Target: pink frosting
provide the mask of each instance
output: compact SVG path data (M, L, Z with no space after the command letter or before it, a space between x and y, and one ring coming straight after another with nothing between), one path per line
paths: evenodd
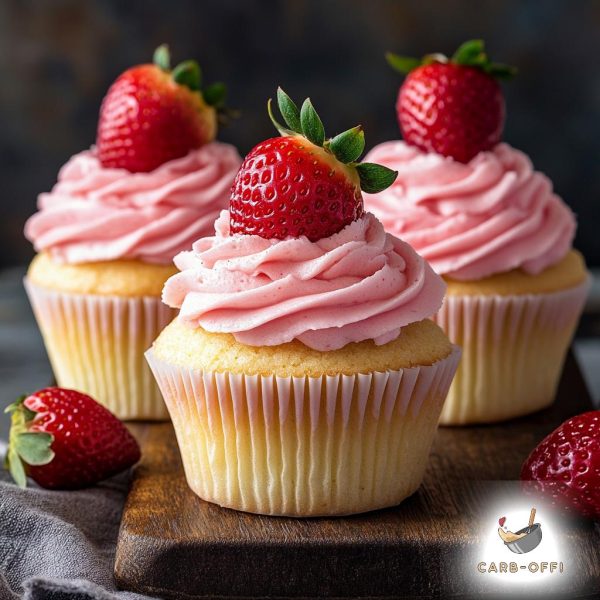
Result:
M131 173L125 170L102 167L93 149L76 154L62 167L56 184L50 193L41 194L38 199L39 211L26 222L25 234L37 251L48 251L57 262L77 263L131 258L153 263L169 264L177 253L190 246L195 239L212 233L214 220L228 203L230 188L241 163L241 157L233 146L213 141L179 159L172 160L147 173Z
M529 274L536 274L561 260L571 248L576 226L574 214L554 192L550 180L540 172L534 171L531 161L524 153L501 142L490 152L482 152L466 164L432 153L425 153L400 141L390 141L375 147L364 160L383 164L399 172L398 177L391 187L378 194L364 196L365 206L381 220L388 231L400 236L428 260L437 272L462 280L474 280L520 267Z
M254 346L277 345L297 339L313 349L324 351L338 349L351 342L373 339L376 344L383 344L398 337L401 327L434 315L441 305L445 289L445 283L408 244L385 232L380 222L372 214L367 214L331 237L312 242L305 237L279 240L250 235L229 234L229 212L224 210L215 224L216 235L196 241L192 250L175 256L175 264L181 271L166 282L163 292L163 301L170 306L180 308L179 320L192 327L201 327L208 331L232 333L239 342Z

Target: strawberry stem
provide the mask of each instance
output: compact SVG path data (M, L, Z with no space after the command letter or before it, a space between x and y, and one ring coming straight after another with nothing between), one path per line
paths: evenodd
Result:
M413 70L421 66L436 63L450 63L463 66L468 66L481 69L486 73L495 78L506 79L513 77L517 72L517 68L500 63L491 62L485 51L485 45L483 40L479 39L475 39L462 43L450 59L441 53L427 54L420 59L402 56L389 52L385 56L388 63L393 69L405 75L409 73Z

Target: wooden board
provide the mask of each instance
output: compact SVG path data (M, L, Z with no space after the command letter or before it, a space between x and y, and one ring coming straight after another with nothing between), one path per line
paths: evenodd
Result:
M422 489L396 508L345 518L296 519L250 515L218 507L197 498L187 487L171 424L134 426L143 449L143 460L138 466L123 516L116 557L115 576L120 588L170 598L239 597L339 597L480 597L492 592L487 582L479 584L465 575L464 558L479 542L473 528L493 494L514 489L523 460L538 441L565 418L591 408L589 396L573 357L568 358L556 403L551 408L531 416L500 425L439 429ZM591 526L573 525L569 533L576 555L577 577L569 583L569 597L600 598L600 532ZM552 590L565 594L558 584Z

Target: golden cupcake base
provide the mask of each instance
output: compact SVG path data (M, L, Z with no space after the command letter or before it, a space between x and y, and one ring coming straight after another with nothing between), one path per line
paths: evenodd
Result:
M229 508L268 515L309 516L353 514L395 505L413 493L421 483L442 405L459 360L460 350L450 347L445 357L429 365L379 372L309 376L283 376L221 372L185 366L165 359L161 338L146 355L166 402L175 430L188 482L192 490L203 499ZM168 329L177 329L175 321Z

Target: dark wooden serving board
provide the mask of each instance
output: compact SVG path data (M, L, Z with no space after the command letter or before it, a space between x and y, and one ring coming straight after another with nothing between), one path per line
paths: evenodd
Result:
M198 499L187 487L171 424L133 426L143 448L143 460L137 468L123 516L116 557L115 576L121 588L166 598L234 597L239 598L275 597L384 598L482 597L495 593L488 582L474 583L464 572L464 557L478 542L474 527L492 495L515 489L521 463L535 444L567 417L591 408L590 398L574 358L569 355L555 405L532 416L499 425L462 428L439 428L424 483L418 492L396 508L345 518L299 519L255 516L221 508ZM569 597L600 598L600 532L591 526L573 524L569 532L575 551L574 564L578 565L577 577L569 579ZM551 589L564 596L566 590L558 584Z

